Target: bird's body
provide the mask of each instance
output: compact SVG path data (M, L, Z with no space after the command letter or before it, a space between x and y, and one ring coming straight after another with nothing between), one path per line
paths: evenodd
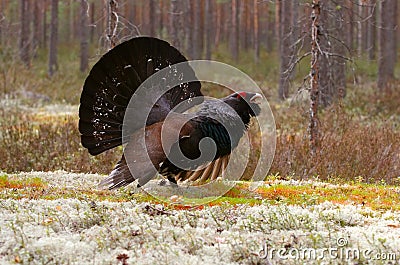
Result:
M242 92L232 94L222 99L204 100L197 112L183 112L192 106L186 100L201 96L200 85L191 69L184 72L194 80L174 87L166 92L151 106L147 106L156 92L155 88L167 85L157 83L140 98L131 98L144 80L161 69L187 60L177 50L164 41L147 37L139 37L121 44L102 57L98 63L94 66L85 82L81 98L79 129L82 135L82 144L94 155L126 142L124 154L112 172L101 184L111 189L122 187L138 179L139 185L144 185L158 173L167 177L171 182L215 179L223 171L231 152L238 144L249 124L251 116L257 116L260 111L259 104L260 94ZM124 140L122 136L123 119L130 100L140 101L144 109L149 108L149 114L143 124L139 123L142 108L132 112L130 121L130 134ZM179 69L169 72L171 80L179 74ZM180 104L185 104L181 110L174 110ZM159 82L169 82L164 80Z

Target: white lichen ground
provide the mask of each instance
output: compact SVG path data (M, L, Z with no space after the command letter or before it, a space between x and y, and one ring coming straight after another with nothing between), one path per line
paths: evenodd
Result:
M257 206L238 205L234 207L227 205L208 207L198 210L179 210L165 209L160 205L135 202L115 202L69 199L46 200L10 199L0 201L0 264L122 264L121 254L126 254L125 264L320 264L400 264L400 212L386 211L375 211L363 206L337 205L329 202L308 206L272 205L265 201ZM62 171L50 174L42 173L21 174L21 177L39 176L53 185L74 186L95 185L102 176L83 174L68 174ZM312 257L300 254L315 249L316 256ZM268 253L260 250L266 245ZM356 258L347 252L361 255ZM286 249L280 253L279 259L277 250Z

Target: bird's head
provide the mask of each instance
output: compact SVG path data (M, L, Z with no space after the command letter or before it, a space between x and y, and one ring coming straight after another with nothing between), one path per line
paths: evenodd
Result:
M242 119L246 123L245 121L251 117L258 116L261 110L260 105L263 98L261 94L257 93L250 92L246 92L242 91L243 92L237 92L230 95L224 98L223 101L234 109Z

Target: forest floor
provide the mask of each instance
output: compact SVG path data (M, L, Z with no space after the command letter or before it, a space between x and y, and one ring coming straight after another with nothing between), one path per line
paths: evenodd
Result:
M36 172L12 174L0 173L0 264L204 264L400 264L400 187L383 185L372 185L360 183L339 185L312 180L307 181L291 180L268 180L263 182L254 190L250 190L247 182L238 182L234 188L220 198L215 198L206 204L195 207L171 199L170 203L157 201L151 195L130 187L116 191L100 190L96 186L105 175L58 172Z
M63 64L59 74L52 78L47 78L43 66L36 66L37 72L16 66L4 68L4 82L4 91L0 98L0 167L0 227L0 264L257 264L400 264L400 117L399 92L380 94L369 84L352 85L344 101L320 112L323 156L316 164L309 156L309 144L307 136L308 104L302 97L286 102L276 101L270 105L275 117L277 132L277 147L269 176L254 189L248 182L239 182L223 196L207 198L203 204L193 207L193 201L177 196L170 196L160 201L139 189L129 187L115 191L101 190L96 187L120 158L121 147L92 158L81 145L77 118L80 91L85 75L76 73L77 65ZM260 79L267 95L273 95L275 81ZM276 76L276 71L270 71L269 76ZM233 184L221 181L221 186ZM86 174L81 172L95 172L98 174Z

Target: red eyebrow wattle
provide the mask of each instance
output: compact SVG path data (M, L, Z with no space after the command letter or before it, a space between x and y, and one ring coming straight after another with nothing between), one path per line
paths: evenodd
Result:
M241 92L237 94L238 99L240 97L245 98L246 96L246 92Z

